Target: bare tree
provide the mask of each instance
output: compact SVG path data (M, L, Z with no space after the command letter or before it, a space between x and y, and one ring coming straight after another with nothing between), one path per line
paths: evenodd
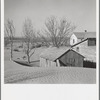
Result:
M9 43L9 38L5 36L4 39L4 46L6 47L10 42Z
M31 62L30 59L33 54L34 54L35 50L35 47L33 51L34 52L31 52L33 48L31 48L33 44L34 45L35 42L36 44L36 31L37 30L33 29L32 21L30 19L26 19L23 26L23 33L25 40L26 47L26 51L28 62L29 64Z
M15 34L15 28L12 20L8 19L5 24L4 32L6 37L6 41L4 42L9 42L11 46L11 60L13 57L13 41Z
M66 43L68 35L75 29L75 26L71 25L71 22L68 22L66 18L61 18L63 19L57 20L57 18L53 16L49 18L48 18L46 22L45 23L46 29L44 31L44 35L41 35L41 38L45 41L43 42L48 42L47 39L51 40L49 41L49 45L50 43L50 42L54 45L52 46L58 47L62 46L61 45Z
M48 47L50 44L50 39L46 36L47 34L40 34L42 33L44 32L39 33L41 32L39 30L37 33L39 39L42 43L42 45L44 45Z

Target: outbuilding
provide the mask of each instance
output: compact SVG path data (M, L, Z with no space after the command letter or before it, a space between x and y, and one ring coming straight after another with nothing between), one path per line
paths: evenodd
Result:
M85 36L86 39L88 39L88 46L96 46L96 32L88 32Z
M40 66L43 67L52 67L56 66L54 67L67 66L82 67L83 67L84 56L83 56L74 50L69 47L62 47L58 48L54 47L51 47L45 50L45 51L40 54Z

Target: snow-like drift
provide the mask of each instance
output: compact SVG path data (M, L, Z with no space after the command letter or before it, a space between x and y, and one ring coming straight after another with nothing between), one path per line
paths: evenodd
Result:
M91 84L96 83L96 69L81 68L77 67L59 67L49 68L43 67L45 68L39 67L30 67L22 66L18 64L11 61L5 61L5 75L4 79L5 83L24 83L22 84L28 83L45 84L70 84L68 83L73 84Z

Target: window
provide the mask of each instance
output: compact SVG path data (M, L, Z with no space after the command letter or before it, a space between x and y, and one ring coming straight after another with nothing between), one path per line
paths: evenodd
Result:
M94 38L89 38L88 41L88 46L96 46L96 39Z
M80 52L79 51L79 47L76 47L76 51Z

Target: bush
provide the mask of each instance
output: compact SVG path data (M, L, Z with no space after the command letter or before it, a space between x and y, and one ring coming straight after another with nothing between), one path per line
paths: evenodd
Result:
M20 46L19 47L19 48L23 48L23 45L22 45Z
M15 49L13 50L19 52L19 50L17 49Z
M39 44L35 46L38 48L41 47L41 44Z
M30 49L34 49L35 48L34 44Z

